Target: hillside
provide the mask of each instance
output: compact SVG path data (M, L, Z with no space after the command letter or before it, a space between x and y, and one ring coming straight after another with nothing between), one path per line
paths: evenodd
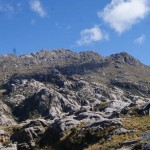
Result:
M142 144L142 133L148 133L150 130L148 112L150 105L150 67L143 64L141 62L130 55L124 52L118 54L114 54L108 57L104 57L97 53L92 51L86 51L78 53L63 49L49 51L47 50L42 50L38 52L20 56L12 55L1 55L0 58L0 104L0 123L1 129L5 131L10 137L10 141L19 143L17 144L18 150L27 150L32 149L37 150L39 149L48 150L52 149L57 150L81 150L85 149L92 150L96 149L105 150L114 148L115 149L134 149L141 148Z

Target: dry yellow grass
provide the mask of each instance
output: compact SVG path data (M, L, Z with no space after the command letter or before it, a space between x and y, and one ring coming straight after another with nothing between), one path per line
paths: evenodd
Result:
M125 128L131 130L137 130L137 132L133 132L119 135L113 135L111 139L111 140L103 142L99 141L99 143L97 143L93 145L92 145L85 149L86 150L108 150L112 148L116 148L119 147L120 144L124 142L135 140L137 140L141 141L142 136L141 136L143 132L146 133L150 132L150 117L148 116L144 116L142 117L134 117L128 118L123 121L122 121L124 129Z

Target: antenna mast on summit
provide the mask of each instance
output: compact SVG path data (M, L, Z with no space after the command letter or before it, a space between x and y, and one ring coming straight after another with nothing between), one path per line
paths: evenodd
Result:
M16 54L16 48L14 48L13 51L14 54Z

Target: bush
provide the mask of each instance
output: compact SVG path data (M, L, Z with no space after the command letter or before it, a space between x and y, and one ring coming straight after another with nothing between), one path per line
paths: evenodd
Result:
M76 134L78 130L75 126L74 128L71 129L71 133L74 134Z

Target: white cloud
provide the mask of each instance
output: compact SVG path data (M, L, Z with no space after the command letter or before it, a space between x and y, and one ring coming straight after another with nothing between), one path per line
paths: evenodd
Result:
M140 45L144 43L146 39L145 35L142 35L140 36L136 39L134 41L135 44L139 44Z
M80 46L85 45L89 45L93 43L93 42L97 42L103 40L109 40L109 36L108 33L105 32L101 30L98 26L95 26L89 29L86 29L82 30L80 34L81 36L81 38L76 42L78 46L79 45Z
M13 14L14 13L14 9L12 5L8 4L0 4L0 13Z
M110 3L106 6L102 12L98 12L98 16L104 20L107 23L120 34L129 29L134 25L140 21L145 18L150 11L150 7L149 0L112 0L111 3Z
M17 12L21 12L22 10L22 3L18 3L16 4L17 8Z
M32 10L37 13L40 17L45 17L46 16L46 12L43 7L40 1L41 0L30 0L29 2L31 10Z

